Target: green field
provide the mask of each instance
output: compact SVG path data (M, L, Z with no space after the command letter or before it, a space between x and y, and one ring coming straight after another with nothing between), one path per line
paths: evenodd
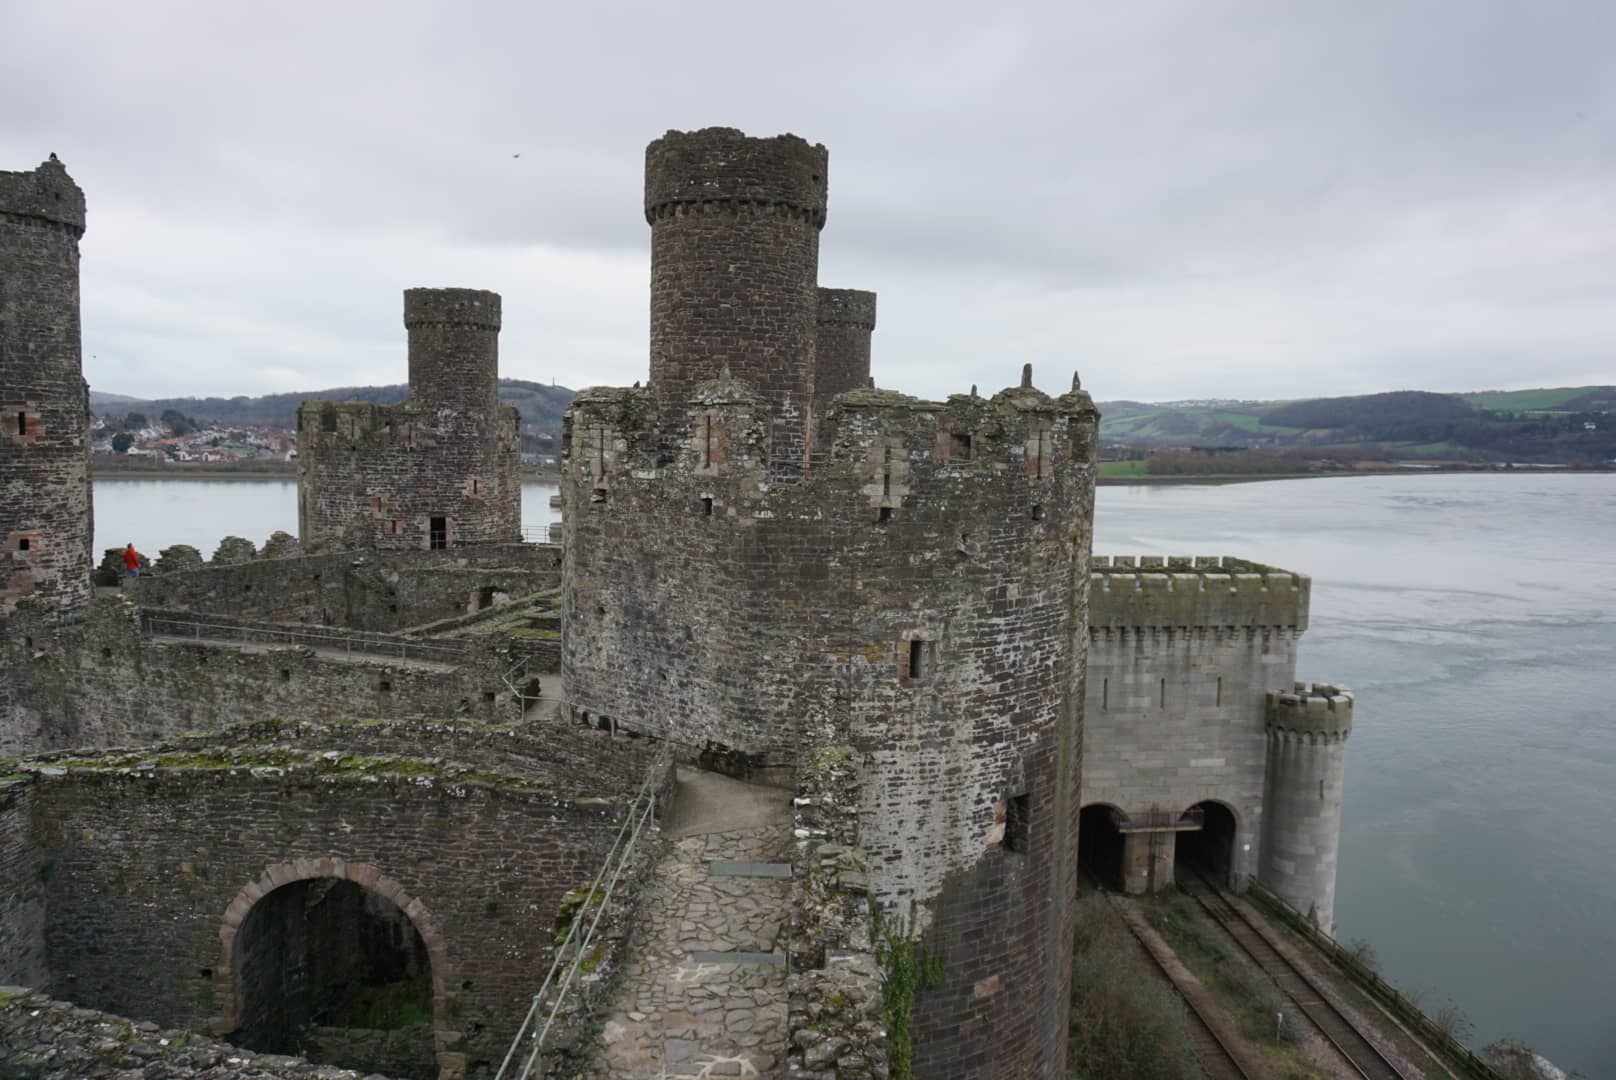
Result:
M1133 460L1131 461L1102 461L1098 463L1098 475L1104 477L1138 477L1147 475L1147 462L1143 460Z
M1605 388L1596 386L1547 388L1506 391L1486 392L1460 396L1466 403L1479 408L1508 411L1555 410L1574 399Z

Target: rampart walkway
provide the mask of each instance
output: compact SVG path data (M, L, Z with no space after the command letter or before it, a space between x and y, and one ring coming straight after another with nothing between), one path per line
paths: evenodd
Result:
M652 874L612 1012L602 1031L597 1076L611 1080L646 1080L670 1077L784 1077L787 1030L786 956L779 946L785 931L791 897L790 858L792 849L790 792L748 784L715 774L681 769L673 814L663 828L668 848Z

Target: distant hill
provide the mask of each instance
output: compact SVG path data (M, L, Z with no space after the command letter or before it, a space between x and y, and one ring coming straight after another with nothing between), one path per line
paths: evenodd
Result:
M1411 391L1282 402L1212 401L1153 404L1130 401L1101 402L1103 442L1149 449L1197 447L1283 451L1301 449L1336 454L1554 463L1609 462L1616 456L1616 386L1584 387L1449 394Z
M89 407L98 414L140 412L154 418L171 409L206 424L293 428L297 406L304 400L361 401L390 405L404 400L409 390L406 385L347 387L254 397L139 399L91 390ZM499 379L499 401L518 408L524 429L560 433L561 415L575 394L574 390L515 379Z

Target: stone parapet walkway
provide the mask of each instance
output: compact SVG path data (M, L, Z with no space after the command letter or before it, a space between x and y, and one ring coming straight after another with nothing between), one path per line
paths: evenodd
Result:
M787 971L783 946L793 890L788 866L793 848L790 791L747 784L714 774L681 768L672 814L662 830L668 847L654 871L638 917L611 1014L603 1028L592 1075L603 1080L646 1080L676 1077L784 1077L787 1028Z

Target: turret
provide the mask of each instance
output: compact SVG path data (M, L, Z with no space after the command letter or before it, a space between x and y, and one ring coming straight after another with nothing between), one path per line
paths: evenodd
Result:
M460 288L411 288L404 292L404 324L408 333L408 355L410 400L423 404L484 411L491 416L497 405L498 337L501 327L501 296L491 291Z
M82 376L78 244L85 227L85 196L54 155L32 172L0 172L0 615L10 611L22 597L35 597L53 604L57 615L84 609L92 597L92 514L89 473L87 386Z
M1327 933L1334 933L1333 907L1343 790L1345 744L1352 726L1353 696L1336 685L1297 683L1293 691L1268 693L1265 705L1268 752L1265 789L1265 824L1260 877L1262 882Z
M868 386L871 372L871 336L876 324L876 293L862 290L819 288L818 293L815 354L814 415L821 420L827 414L832 400L837 394Z
M726 370L758 392L772 421L770 458L782 472L799 471L812 433L819 232L825 222L828 160L825 148L792 135L759 139L725 127L670 133L647 146L643 211L652 229L650 377L664 445L681 440L685 409L698 385L717 379Z

